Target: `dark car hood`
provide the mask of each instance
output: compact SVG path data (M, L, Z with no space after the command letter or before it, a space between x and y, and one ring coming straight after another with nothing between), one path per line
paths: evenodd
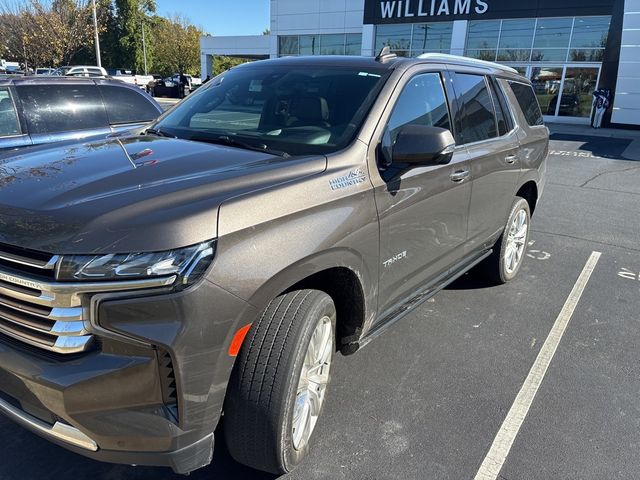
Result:
M160 251L193 244L216 237L218 207L227 198L324 171L326 167L326 157L300 158L284 158L265 153L183 140L145 136L137 136L86 143L22 150L17 154L0 156L0 242L53 253L119 253L139 251Z

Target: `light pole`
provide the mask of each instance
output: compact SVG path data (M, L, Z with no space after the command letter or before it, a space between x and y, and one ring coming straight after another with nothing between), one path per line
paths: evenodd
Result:
M143 51L144 65L145 75L148 75L147 63L146 44L145 40L145 36L144 19L142 22L142 37Z
M95 0L92 0L92 10L94 27L95 41L95 45L97 64L98 67L102 67L101 60L100 46L99 39L99 35L97 18L96 5Z

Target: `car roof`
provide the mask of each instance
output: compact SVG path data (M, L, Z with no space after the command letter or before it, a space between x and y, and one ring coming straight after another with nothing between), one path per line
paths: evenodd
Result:
M24 85L88 85L105 84L119 86L126 88L139 88L125 83L119 80L106 78L82 77L48 76L38 75L40 76L20 76L0 78L0 86L8 86L13 85L17 86Z
M313 56L295 56L257 61L239 65L233 68L245 68L249 66L265 66L269 65L323 67L351 67L372 69L380 71L401 69L405 69L414 65L429 64L444 64L450 66L459 66L479 69L489 74L512 78L529 83L529 80L523 77L510 67L494 63L459 56L439 54L428 54L413 58L399 57L391 53L380 57L323 55Z

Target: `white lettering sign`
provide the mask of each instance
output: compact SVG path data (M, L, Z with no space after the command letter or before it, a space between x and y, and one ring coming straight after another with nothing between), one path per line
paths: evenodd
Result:
M421 17L434 16L467 15L472 14L472 5L474 14L483 15L489 10L488 0L384 0L380 2L381 19Z

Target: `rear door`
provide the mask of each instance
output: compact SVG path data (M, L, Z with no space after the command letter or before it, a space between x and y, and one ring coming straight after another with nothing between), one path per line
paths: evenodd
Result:
M538 196L542 194L545 181L546 161L549 145L549 133L547 128L544 124L543 117L535 94L530 84L511 80L498 80L513 107L512 112L518 120L519 127L517 131L521 147L521 154L520 165L524 175L530 169L537 169L539 173Z
M466 252L470 252L491 247L504 228L514 196L516 186L520 172L519 145L515 124L507 107L503 92L492 77L471 71L457 71L452 73L452 84L461 105L461 127L457 140L466 146L470 157L472 183L471 202L469 211L468 238Z
M41 144L67 140L82 139L93 137L105 137L111 133L101 94L94 83L65 84L43 84L21 85L16 87L33 144Z
M20 147L31 145L31 139L23 129L20 120L20 116L11 89L8 86L4 87L0 87L0 151Z
M371 173L379 216L380 234L380 259L379 318L383 318L400 304L415 294L424 286L462 258L467 237L467 217L471 191L468 177L470 166L465 148L457 148L450 164L415 168L402 173L394 173L392 168L385 167L389 157L383 151L382 144L392 144L402 126L415 124L452 129L450 106L443 84L442 68L422 66L406 73L395 91L374 137L374 143L378 145L376 156L376 171Z

